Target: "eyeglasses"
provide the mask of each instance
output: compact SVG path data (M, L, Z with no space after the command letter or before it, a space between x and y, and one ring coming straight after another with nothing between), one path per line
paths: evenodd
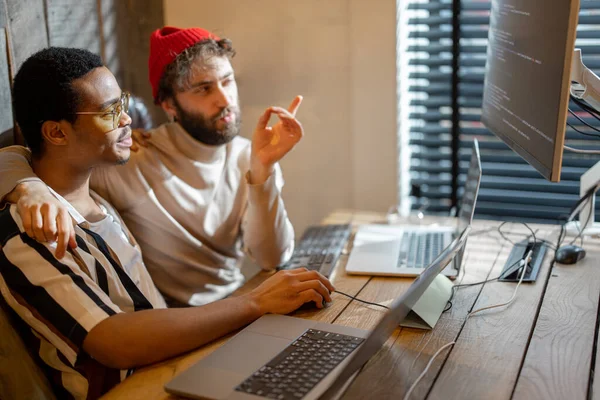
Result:
M112 115L112 128L117 129L119 125L119 121L121 117L123 112L127 113L129 109L130 92L123 92L119 100L108 109L104 111L93 112L91 111L79 112L75 112L75 114L92 115L101 115L105 116Z

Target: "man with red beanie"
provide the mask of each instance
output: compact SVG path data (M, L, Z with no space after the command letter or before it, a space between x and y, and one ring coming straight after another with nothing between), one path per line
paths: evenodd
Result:
M147 146L132 154L129 162L119 166L95 169L89 185L117 209L143 250L145 263L157 287L172 302L199 306L226 297L242 285L244 278L239 268L244 252L264 269L269 270L287 261L293 250L294 234L281 197L283 178L278 163L301 139L304 130L295 115L302 99L298 95L287 109L270 106L259 119L251 142L239 136L241 119L236 81L230 60L235 54L230 41L199 28L184 29L165 27L154 32L150 39L149 75L154 97L172 121L151 131ZM0 199L9 193L7 199L17 203L27 234L40 241L57 241L57 257L61 257L69 241L73 247L73 226L60 217L62 207L33 173L29 165L28 154L19 149L0 152ZM279 118L273 126L267 126L272 113Z

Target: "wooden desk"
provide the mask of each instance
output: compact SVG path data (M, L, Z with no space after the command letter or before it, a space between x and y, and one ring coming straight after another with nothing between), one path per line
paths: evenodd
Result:
M548 252L535 284L522 284L512 305L476 314L465 322L468 311L508 300L514 291L515 283L494 282L457 289L451 310L444 314L432 331L398 328L386 343L384 348L368 362L344 395L342 399L401 399L436 351L451 340L455 345L440 355L412 394L411 399L534 399L585 399L590 391L595 399L600 399L599 375L600 363L595 355L600 282L600 240L588 238L585 245L588 256L574 266L552 265L553 250ZM104 399L157 399L174 398L163 392L164 383L223 344L232 335L183 356L141 369L106 395ZM476 221L466 249L464 273L457 279L463 283L477 282L498 276L513 246L492 229L500 224L492 221ZM345 274L346 254L340 260L331 279L337 289L368 301L388 304L410 285L411 279L353 276ZM384 310L356 302L334 292L334 303L323 311L305 311L295 316L366 329L372 329L383 314ZM383 220L380 214L339 211L327 218L324 223L343 223L351 221L354 225ZM560 228L550 225L532 225L538 237L556 243ZM503 229L516 242L529 232L521 224L506 224ZM243 293L255 287L268 275L260 273L235 294ZM423 223L440 222L440 219L425 219Z

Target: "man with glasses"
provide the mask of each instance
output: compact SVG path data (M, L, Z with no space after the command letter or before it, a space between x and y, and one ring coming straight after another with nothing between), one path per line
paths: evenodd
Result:
M239 268L244 252L264 269L270 270L288 260L293 250L294 233L281 196L283 180L278 163L301 139L304 130L295 116L302 98L296 97L288 109L269 107L258 121L251 142L239 136L241 119L236 81L230 61L235 53L230 42L200 28L180 29L166 26L151 35L149 74L155 100L173 121L152 131L148 146L133 154L129 163L123 166L97 169L91 180L91 187L114 205L132 231L145 254L145 262L159 290L175 303L201 305L226 297L243 284L244 278ZM23 154L11 150L0 153L0 198L15 189L6 199L17 203L27 234L41 241L58 241L57 256L63 256L67 241L73 244L71 224L64 218L65 212L33 175ZM115 126L119 114L127 105L125 95L112 111L89 110ZM267 126L272 113L280 119L272 126Z
M308 301L314 301L321 306L323 299L330 301L331 283L316 272L303 269L279 272L246 295L222 300L200 307L165 309L165 302L150 278L135 240L110 203L89 190L90 177L97 168L126 163L130 155L131 138L130 119L126 112L128 95L122 92L114 77L97 56L85 50L52 47L38 52L24 62L14 79L13 96L16 119L31 149L33 170L75 222L77 248L69 249L60 261L54 255L56 243L40 243L27 236L15 205L0 210L0 292L5 301L30 330L21 333L32 351L47 368L58 398L96 399L131 373L133 368L160 361L190 350L239 328L267 313L289 313Z

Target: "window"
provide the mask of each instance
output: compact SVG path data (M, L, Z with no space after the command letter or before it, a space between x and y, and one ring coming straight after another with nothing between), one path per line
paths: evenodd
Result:
M409 184L402 190L403 200L411 198L412 208L426 208L427 213L447 214L451 209L454 197L460 199L473 137L479 139L483 170L483 176L476 214L481 218L552 222L569 211L579 197L579 177L599 160L600 156L564 152L561 183L548 182L537 172L482 125L480 121L488 29L491 2L487 0L398 0L399 14L399 61L401 142L410 150L402 155ZM583 0L581 5L576 47L582 48L584 63L600 76L600 0ZM600 138L581 135L568 127L566 142L571 147L587 149L600 149ZM458 26L458 57L453 59L453 6L459 9L455 22ZM583 112L579 116L589 123L600 128L600 122ZM569 123L578 129L586 131L585 126L573 116L569 116ZM452 111L456 112L457 126L452 125ZM455 71L457 84L453 92L453 77ZM574 111L579 109L573 102L570 107ZM453 172L453 160L457 161L457 168ZM600 211L600 201L595 204Z

